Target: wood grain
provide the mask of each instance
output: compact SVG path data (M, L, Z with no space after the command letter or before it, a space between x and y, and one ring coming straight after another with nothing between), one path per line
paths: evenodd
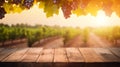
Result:
M40 56L39 57L37 61L38 62L53 62L54 56L54 49L43 49Z
M65 49L63 48L57 48L59 49L55 49L54 60L54 62L68 62L68 61Z
M83 57L79 51L79 49L77 48L66 48L66 50L69 62L84 62L84 58Z
M28 48L20 48L18 49L14 52L14 53L10 55L2 61L6 62L17 62L21 61L21 59L25 54L27 52Z
M118 48L56 48L54 49L50 48L52 49L34 48L0 48L0 65L6 67L120 67L120 49Z
M1 63L3 59L4 59L11 54L16 50L16 48L12 49L13 48L4 48L0 53L0 59Z
M117 56L116 56L107 48L94 48L94 49L96 52L97 53L102 57L104 62L119 62L120 60Z
M85 62L103 62L102 57L98 54L91 48L79 48L79 49L85 60Z
M20 62L36 62L36 60L37 60L39 56L41 51L42 51L42 48L29 48L25 55L22 57L22 61Z

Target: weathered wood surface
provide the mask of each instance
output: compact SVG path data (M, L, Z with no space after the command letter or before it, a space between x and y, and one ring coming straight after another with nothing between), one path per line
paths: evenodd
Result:
M64 48L57 48L59 49L55 49L54 58L54 62L68 62L67 55L66 57L66 52Z
M93 49L89 48L81 48L79 49L84 58L85 62L103 62L102 57L97 54Z
M53 62L54 54L54 49L43 49L40 56L39 57L37 61L38 62Z
M36 62L36 61L38 58L42 49L43 48L29 48L27 52L25 54L21 59L21 62Z
M13 53L7 57L3 60L1 61L4 62L20 62L22 57L23 57L26 52L28 49L29 48L18 48L20 49L15 49L17 50L13 52L15 53Z
M0 66L3 65L5 66L3 67L97 67L95 66L100 67L120 67L120 48L56 48L54 49L50 48L52 49L35 48L0 48Z
M2 61L3 60L11 54L12 54L12 51L13 53L16 49L17 48L13 49L9 48L4 48L4 50L3 48L1 52L0 50L0 61Z
M101 56L102 56L104 62L120 62L120 58L118 57L109 50L110 49L104 48L95 48L94 50ZM118 54L119 54L119 53L118 52Z

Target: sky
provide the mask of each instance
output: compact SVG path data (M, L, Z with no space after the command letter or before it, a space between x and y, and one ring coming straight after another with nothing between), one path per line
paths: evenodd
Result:
M66 19L65 19L61 10L60 8L59 13L59 15L55 15L51 17L47 18L43 10L38 8L35 4L30 10L24 10L24 11L20 13L8 14L5 15L5 18L1 19L0 18L0 23L9 24L9 25L13 24L22 23L32 25L40 24L43 25L47 25L54 26L52 25L66 26L79 27L83 28L88 26L93 27L109 26L120 25L120 19L115 13L114 11L111 16L111 17L106 16L104 12L105 11L100 10L99 12L98 10L98 14L95 18L95 16L92 16L89 14L85 16L81 15L83 16L79 16L79 17L73 14L72 14L70 18Z

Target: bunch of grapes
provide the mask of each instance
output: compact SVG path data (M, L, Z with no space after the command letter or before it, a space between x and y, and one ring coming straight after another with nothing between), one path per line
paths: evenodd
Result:
M0 7L4 5L2 4L6 1L4 0L0 0Z
M19 4L23 1L21 0L13 0L13 3L18 5Z
M86 8L88 4L91 0L80 0L80 5L81 9L85 9Z
M53 3L56 4L60 4L60 1L62 0L53 0Z
M112 6L112 2L110 0L108 3L104 3L103 5L103 9L105 12L107 16L111 16L112 12L112 8L111 10Z
M0 19L4 18L4 17L6 13L7 12L3 9L5 8L0 7Z
M71 2L71 6L73 10L76 10L77 9L79 4L79 0L74 0Z
M32 7L33 5L34 0L24 0L24 1L23 5L27 8L30 9L31 5Z
M56 5L57 1L58 0L53 0L53 4L54 2Z
M65 3L62 5L62 9L64 16L66 19L70 17L72 8L71 5L71 3L67 3L69 2Z
M66 19L70 17L72 8L71 6L71 2L66 1L66 2L62 4L62 9L64 16Z

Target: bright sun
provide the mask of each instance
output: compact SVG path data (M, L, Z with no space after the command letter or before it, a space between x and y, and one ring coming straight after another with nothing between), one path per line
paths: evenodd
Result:
M97 27L102 26L106 26L107 24L106 20L107 22L107 17L104 11L103 10L99 10L101 11L98 11L96 18L96 22L95 26L99 26Z

